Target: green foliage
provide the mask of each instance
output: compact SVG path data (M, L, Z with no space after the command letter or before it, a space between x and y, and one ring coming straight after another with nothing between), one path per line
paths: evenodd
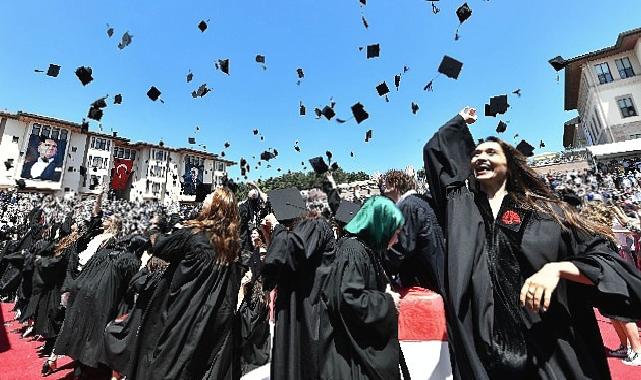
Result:
M283 174L277 177L271 177L265 180L259 180L255 183L262 191L267 192L276 189L280 189L294 187L304 191L313 188L320 188L325 178L325 175L317 175L313 172L301 173L303 172L292 172ZM346 172L339 168L339 169L333 172L334 179L337 184L362 180L366 180L371 177L362 171L358 172ZM237 199L241 200L245 199L249 189L246 183L238 183L239 187L237 194Z

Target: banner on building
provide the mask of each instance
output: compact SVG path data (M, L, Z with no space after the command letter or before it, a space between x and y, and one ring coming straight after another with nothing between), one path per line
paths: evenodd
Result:
M199 186L203 184L204 164L202 160L192 159L186 159L185 162L185 173L182 177L182 190L183 194L190 195L196 195Z
M114 158L114 166L112 170L111 177L111 189L118 191L121 191L126 189L128 185L130 176L132 172L133 160L127 159Z
M44 181L60 181L62 174L62 170L66 149L66 140L32 134L30 136L24 162L21 173L21 178Z

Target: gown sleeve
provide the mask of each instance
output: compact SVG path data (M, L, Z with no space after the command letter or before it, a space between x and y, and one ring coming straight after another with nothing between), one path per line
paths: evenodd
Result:
M189 229L184 229L165 236L159 236L153 248L153 255L168 262L173 262L180 261L184 256L188 240L192 236L192 231Z
M573 251L575 255L566 259L576 265L580 272L594 283L593 292L593 304L609 315L633 319L641 319L641 274L635 266L619 257L615 250L614 244L602 236L592 236L578 232L573 234L571 241Z
M464 187L466 179L472 174L470 159L475 146L472 136L462 116L457 115L439 129L423 148L423 156L425 171L434 203L437 216L442 225L445 225L446 203L448 192L453 189Z
M304 248L303 241L296 235L290 232L282 225L278 223L275 227L272 233L272 240L267 252L264 264L261 271L261 275L263 278L263 286L264 290L271 290L275 288L279 280L288 273L295 272L297 267L297 255L302 253Z

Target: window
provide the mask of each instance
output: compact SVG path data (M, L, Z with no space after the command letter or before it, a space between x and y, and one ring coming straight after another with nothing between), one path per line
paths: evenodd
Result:
M156 150L158 151L155 151L155 159L159 161L164 161L166 156L166 152L160 150Z
M595 65L595 70L600 84L606 84L614 81L611 73L610 71L609 64L606 62L603 63Z
M632 134L631 136L630 134L630 139L636 139L641 138L641 134Z
M41 125L34 122L32 130L32 134L36 135L40 135L41 127Z
M130 152L132 152L128 149L126 150L124 150L124 154L123 155L124 159L130 159ZM121 152L123 151L122 149Z
M67 130L54 127L53 128L49 125L42 125L38 123L34 123L32 126L32 130L31 135L38 135L58 140L59 141L66 141L68 136L68 132ZM14 137L14 142L18 142L17 137Z
M620 110L623 118L637 116L637 113L632 101L632 98L628 96L629 97L622 98L617 100L617 103Z
M108 140L104 138L96 138L92 137L91 147L98 150L109 150Z
M616 66L621 78L623 79L635 76L634 70L628 57L623 57L625 58L617 59L615 60Z
M19 141L19 137L17 136L13 136L12 141L14 143L18 143Z
M224 163L220 162L218 164L218 169L216 169L220 172L224 172L225 171L225 167Z
M51 128L49 125L44 125L40 134L41 136L48 137L50 136Z

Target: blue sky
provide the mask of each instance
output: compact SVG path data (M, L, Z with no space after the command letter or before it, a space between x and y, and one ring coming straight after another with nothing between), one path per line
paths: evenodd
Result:
M543 138L549 151L561 149L562 123L576 115L563 110L563 75L559 83L547 60L559 54L568 58L613 44L620 32L641 26L641 1L551 0L527 1L503 0L468 0L474 15L461 27L459 42L453 39L458 22L455 11L464 1L439 0L440 14L432 14L430 3L422 0L387 1L371 0L362 8L358 0L206 1L175 1L129 0L52 2L27 0L3 3L0 38L4 56L0 60L0 109L29 112L80 122L92 101L105 95L123 94L123 105L108 104L102 123L105 131L115 130L132 140L163 141L171 146L187 146L187 139L199 125L198 142L206 145L209 152L220 153L226 140L232 144L226 151L228 159L248 158L272 146L281 153L268 170L265 166L250 172L250 178L276 176L276 168L301 170L301 162L330 150L344 170L371 172L422 164L422 146L436 129L467 104L481 109L489 97L522 88L523 97L510 96L511 109L502 119L510 123L504 138L510 141L515 132L535 145ZM338 117L351 117L350 106L360 101L371 117L358 126L353 120L344 124L313 118L313 107L327 105L333 96ZM436 73L437 67L445 54L465 62L458 81L441 76L434 83L434 93L421 90ZM476 138L492 134L499 119L482 117L472 130ZM81 65L92 66L95 80L84 88L73 73ZM358 47L380 43L381 58L367 60ZM63 66L57 79L33 72L34 68L46 69L50 62ZM165 103L151 102L145 95L152 84L160 88ZM374 88L385 79L391 89L388 103L378 96ZM215 59L230 58L230 77L214 69ZM121 51L116 46L125 30L134 36L132 44ZM205 82L214 91L195 100L190 93ZM402 78L399 92L393 87L394 77L406 64L410 69ZM256 54L266 55L268 69L264 71L255 61ZM303 68L306 75L300 86L296 86L296 68ZM196 28L201 19L210 19L209 27L203 34ZM307 106L307 117L298 115L299 100ZM368 129L373 129L374 138L366 144L363 137ZM410 112L411 101L421 106L417 116ZM106 37L107 23L116 30L112 38ZM186 84L185 76L191 69L195 80ZM369 30L361 24L361 14L369 21ZM259 128L264 142L251 133ZM300 154L292 148L299 140ZM238 175L238 165L231 174Z

